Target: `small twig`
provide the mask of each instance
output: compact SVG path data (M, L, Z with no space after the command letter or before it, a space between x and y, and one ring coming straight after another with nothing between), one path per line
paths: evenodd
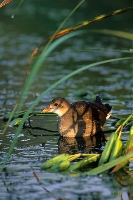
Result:
M36 173L36 172L33 171L33 173L34 176L39 184L42 185L42 183ZM51 193L50 191L43 187L42 187L46 192ZM33 168L32 166L29 167L33 170Z
M35 172L33 171L33 174L37 181L37 182L41 183L41 182L39 178ZM33 167L31 166L29 167L33 170Z

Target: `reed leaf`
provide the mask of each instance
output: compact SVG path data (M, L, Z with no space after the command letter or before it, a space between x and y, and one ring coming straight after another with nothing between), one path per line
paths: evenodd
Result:
M58 38L73 31L75 31L79 29L79 28L83 28L83 27L95 22L98 22L99 21L107 18L110 17L126 12L133 10L133 7L129 7L127 8L119 9L109 13L103 14L88 20L86 20L78 24L73 26L60 31L53 35L48 38L39 45L38 46L33 52L30 57L29 62L28 60L28 65L30 64L33 58L38 51L39 47L44 44L44 43L52 38L52 39L54 38ZM121 34L122 36L125 34ZM118 35L118 33L116 33L117 35ZM119 32L119 36L120 34Z
M125 120L125 118L122 118L116 122L115 126L117 127L121 125L122 125L122 124Z
M131 33L126 32L122 31L113 30L101 29L102 30L98 29L100 30L97 29L95 30L91 30L91 32L94 32L103 34L112 35L118 37L125 38L123 39L133 40L133 34Z
M99 166L107 162L108 161L112 151L113 146L118 136L117 133L112 133L109 139L106 144L102 153L98 164Z
M117 158L122 155L123 145L122 141L119 139L119 136L115 141L113 145L113 147L111 151L110 158L109 156L109 161L113 160Z

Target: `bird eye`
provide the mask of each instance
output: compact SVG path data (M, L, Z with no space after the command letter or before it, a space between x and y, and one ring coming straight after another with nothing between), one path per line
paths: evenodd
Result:
M58 106L58 103L55 103L54 106Z

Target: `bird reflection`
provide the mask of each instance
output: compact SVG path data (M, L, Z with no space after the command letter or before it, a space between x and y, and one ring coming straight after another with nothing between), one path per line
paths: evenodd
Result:
M93 137L88 137L68 138L60 137L58 141L58 152L59 154L66 153L72 154L79 153L93 153L91 152L95 153L99 152L100 147L102 146L102 142L106 140L105 139L103 135L99 136L101 137L91 136Z

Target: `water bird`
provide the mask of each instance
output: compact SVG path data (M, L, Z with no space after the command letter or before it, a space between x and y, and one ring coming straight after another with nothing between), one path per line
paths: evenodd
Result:
M59 97L52 100L49 106L42 110L42 113L53 112L51 113L56 113L58 116L58 130L61 136L66 137L86 137L98 134L98 133L102 132L102 128L105 122L110 116L112 107L108 104L102 104L102 102L99 96L96 96L96 98L93 102L80 101L70 104L69 101L64 98Z

